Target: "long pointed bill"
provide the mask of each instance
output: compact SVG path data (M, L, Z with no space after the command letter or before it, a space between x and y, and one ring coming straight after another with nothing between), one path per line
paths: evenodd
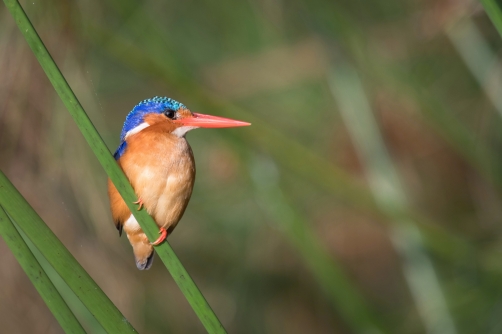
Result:
M220 117L208 115L197 113L193 113L193 117L187 117L174 122L183 123L183 126L191 126L203 128L218 128L237 127L248 126L252 124L250 123L236 120Z

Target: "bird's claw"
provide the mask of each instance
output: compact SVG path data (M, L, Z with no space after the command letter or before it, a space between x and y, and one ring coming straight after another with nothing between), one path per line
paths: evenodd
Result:
M142 208L144 203L143 202L141 198L140 198L135 202L132 203L135 204L139 204L139 207L137 209L138 211L142 209L140 208Z
M163 242L167 237L167 233L168 234L165 228L161 227L160 226L159 234L161 234L158 239L153 242L150 242L151 245L156 246Z

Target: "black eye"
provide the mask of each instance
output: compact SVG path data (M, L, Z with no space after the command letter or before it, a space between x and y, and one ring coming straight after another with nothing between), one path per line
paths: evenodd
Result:
M167 110L163 110L165 111L163 112L165 116L171 119L175 119L176 115L176 112L174 110L170 109L165 109Z

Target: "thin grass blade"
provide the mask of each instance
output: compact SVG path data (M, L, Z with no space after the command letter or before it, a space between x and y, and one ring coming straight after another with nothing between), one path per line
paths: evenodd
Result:
M2 172L0 170L0 204L41 252L48 261L108 333L137 333L134 329L84 269L66 248Z
M47 260L29 238L15 222L13 221L16 228L26 244L41 266L49 278L57 288L60 294L84 328L86 332L94 334L107 334L107 333L98 321L77 296L64 280L50 264Z
M136 196L129 182L117 164L75 95L68 84L32 25L18 1L14 0L3 0L16 22L19 28L58 94L74 119L77 125L101 164L134 215L143 230L152 242L158 237L158 227L145 210L137 211L133 202L137 200ZM213 333L226 333L219 320L167 242L156 247L156 252L164 263L208 332Z
M2 206L0 206L0 234L40 295L59 323L62 329L67 333L85 333L85 331L60 294L22 238L20 234L5 212Z

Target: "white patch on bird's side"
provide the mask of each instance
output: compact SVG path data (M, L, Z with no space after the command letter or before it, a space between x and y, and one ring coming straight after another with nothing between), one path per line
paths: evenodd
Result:
M141 169L141 171L139 175L138 174L138 179L143 179L147 182L153 182L157 176L155 172L152 168L144 167L146 168Z
M195 126L183 126L175 129L172 133L178 137L184 137L187 132L196 128L199 128Z
M135 127L127 132L124 139L126 139L130 136L137 133L150 126L151 125L145 122L144 122L139 125Z
M124 229L125 229L128 231L137 231L141 229L140 225L139 224L133 215L131 214L129 218L125 221L124 225ZM129 234L128 232L127 234Z

